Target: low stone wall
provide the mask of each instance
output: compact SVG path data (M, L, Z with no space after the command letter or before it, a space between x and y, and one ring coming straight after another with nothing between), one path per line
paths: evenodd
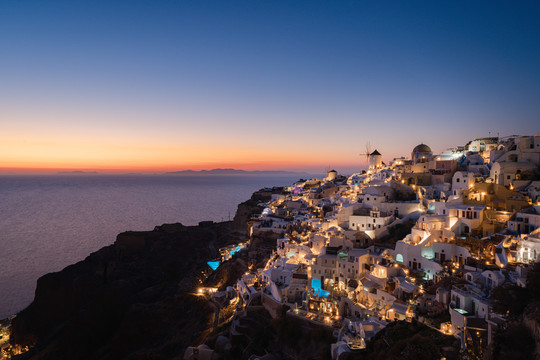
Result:
M276 301L271 297L268 295L263 293L261 298L262 302L263 307L270 313L273 319L282 317L288 307Z

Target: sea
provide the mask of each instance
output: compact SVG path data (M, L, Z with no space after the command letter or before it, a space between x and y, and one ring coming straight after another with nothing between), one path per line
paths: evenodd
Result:
M37 279L46 273L59 271L69 265L82 260L91 253L114 242L118 233L129 230L152 230L157 225L180 222L185 225L195 225L204 220L223 221L233 219L238 204L248 199L254 191L266 187L291 185L300 178L295 174L262 176L258 175L103 175L0 176L0 319L14 315L30 304L33 299Z

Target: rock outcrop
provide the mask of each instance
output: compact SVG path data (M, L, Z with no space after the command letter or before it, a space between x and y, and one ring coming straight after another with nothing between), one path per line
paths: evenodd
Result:
M207 266L205 261L217 255L217 249L230 240L230 223L217 223L203 226L186 227L179 224L164 225L147 232L128 232L119 234L115 243L92 254L82 261L56 273L47 274L38 280L34 301L13 320L11 339L13 343L32 346L32 350L19 358L26 359L146 359L150 358L161 359L179 357L188 345L198 342L213 323L214 310L206 300L193 294Z
M235 285L237 281L248 269L248 264L246 260L236 257L223 263L205 280L203 285L209 287L214 287L221 291L226 290L226 287Z
M270 191L260 190L254 193L253 193L250 199L238 205L237 210L235 216L233 220L233 230L237 232L242 234L247 235L250 221L253 216L260 215L264 209L260 204L267 202L271 199L272 192Z

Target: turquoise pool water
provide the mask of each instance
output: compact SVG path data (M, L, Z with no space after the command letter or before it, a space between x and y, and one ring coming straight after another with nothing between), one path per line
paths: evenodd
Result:
M217 260L212 260L214 261L208 261L207 264L215 271L219 266L221 262ZM229 252L231 257L236 253L241 250L246 246L244 245L239 245Z
M232 256L243 248L245 246L242 246L238 245L235 249L231 250L230 255Z
M329 293L328 291L322 289L321 287L321 283L320 279L312 279L312 288L314 289L314 293L318 295L319 296L328 297Z

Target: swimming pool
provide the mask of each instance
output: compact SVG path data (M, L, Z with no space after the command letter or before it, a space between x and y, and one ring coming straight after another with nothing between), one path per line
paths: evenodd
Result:
M312 287L314 291L314 295L315 294L319 296L328 297L329 293L329 291L323 290L321 287L321 283L320 279L312 279Z

